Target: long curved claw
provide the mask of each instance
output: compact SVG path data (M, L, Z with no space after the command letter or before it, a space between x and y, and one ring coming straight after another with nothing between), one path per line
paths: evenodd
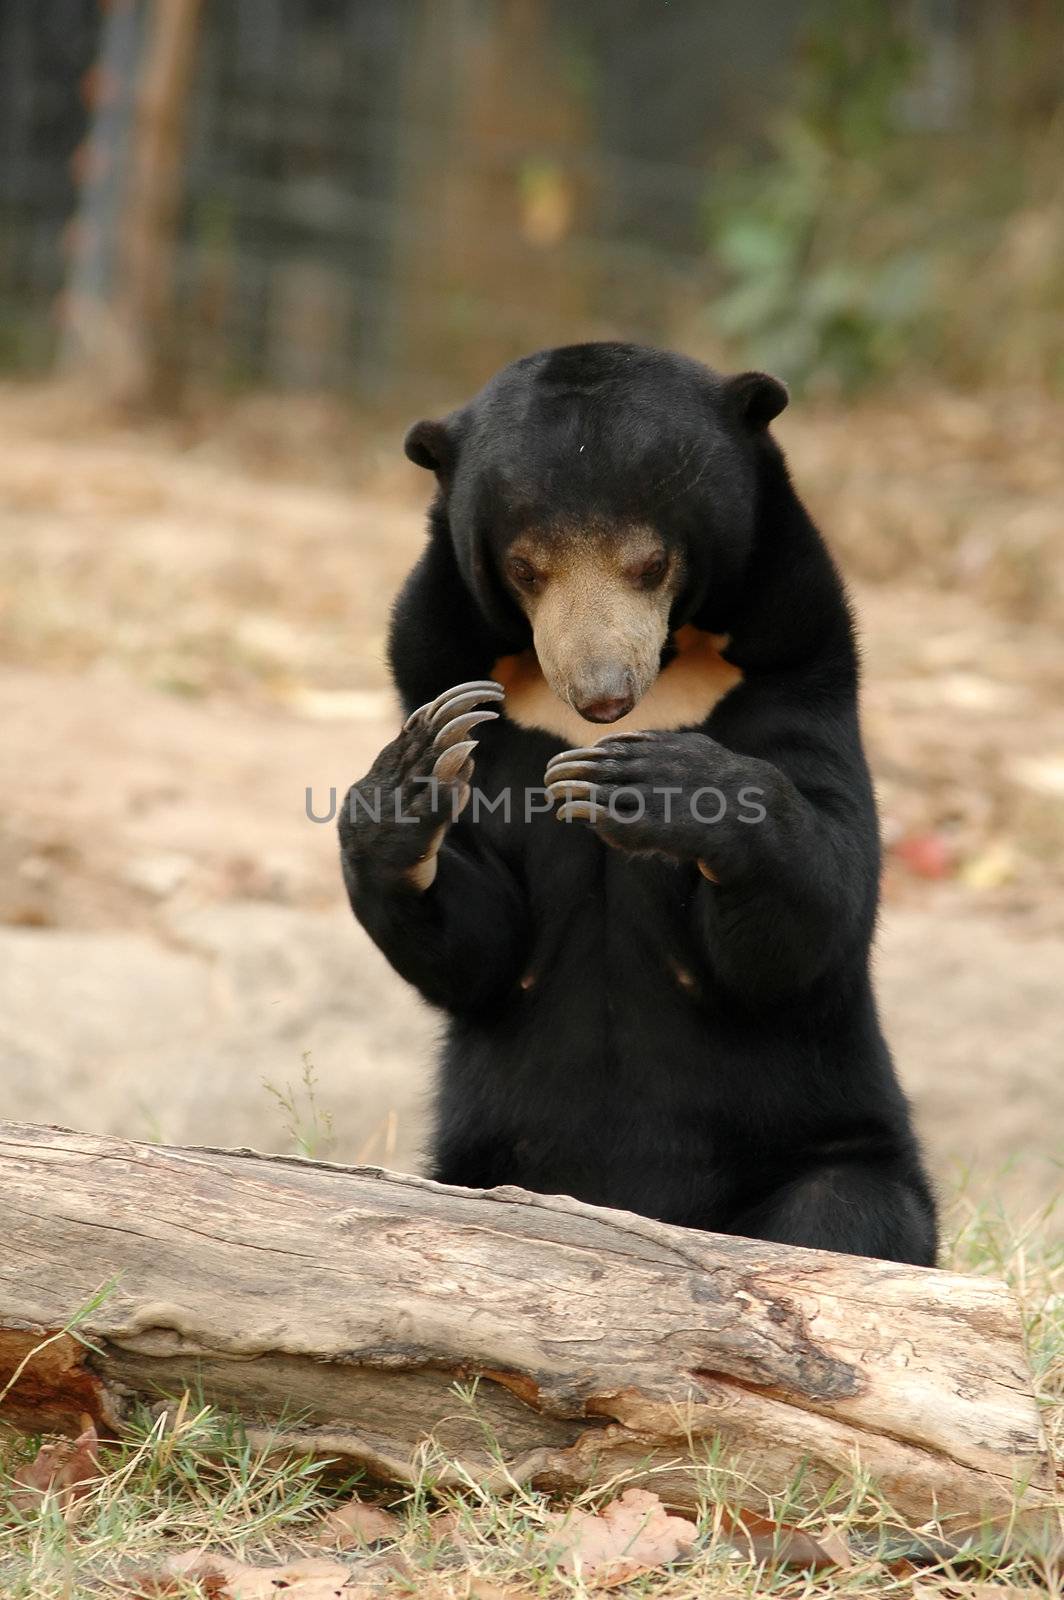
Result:
M434 764L431 775L441 782L450 783L457 779L463 771L471 754L476 748L476 741L468 740L449 746L439 755Z
M499 712L484 709L465 713L443 723L437 733L433 742L433 748L444 751L461 739L474 727L483 722L498 719Z
M589 759L566 761L556 759L546 767L544 776L548 786L553 783L571 778L575 780L598 771L598 763Z
M545 791L551 798L552 804L559 801L596 800L599 786L589 780L575 779L556 779L547 785Z
M448 700L474 694L477 700L501 700L505 693L504 687L494 680L472 680L447 689L432 700L415 709L406 720L404 724L404 731L409 731L422 720L429 720Z
M581 821L596 822L600 816L609 817L608 809L590 800L575 800L566 802L555 813L556 819L564 822Z
M599 788L597 784L585 779L572 779L556 778L546 786L546 792L557 809L555 813L556 819L564 822L579 821L596 822L600 816L609 816L608 808L598 800Z
M553 768L558 765L579 761L593 760L601 756L602 752L596 745L588 747L577 747L556 753L547 763L546 773L550 774Z
M502 704L503 694L484 690L476 690L469 693L453 695L444 700L432 714L426 717L425 722L429 729L440 728L451 718L485 704Z

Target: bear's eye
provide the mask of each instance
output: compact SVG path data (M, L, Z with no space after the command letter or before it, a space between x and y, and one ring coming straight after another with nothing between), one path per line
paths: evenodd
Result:
M668 556L663 552L658 552L640 565L634 574L636 580L643 588L653 588L658 586L665 576L668 566Z
M522 589L533 589L539 581L540 576L530 562L520 557L512 557L508 563L508 573L514 583Z

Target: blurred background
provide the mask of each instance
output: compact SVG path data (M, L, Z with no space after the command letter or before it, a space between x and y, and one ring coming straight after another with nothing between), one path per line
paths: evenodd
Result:
M427 480L401 458L404 425L462 400L503 362L540 346L610 336L668 344L722 367L765 366L790 383L795 401L776 426L798 481L851 581L865 641L864 717L888 845L878 967L882 1012L943 1189L1034 1208L1059 1193L1064 1102L1064 452L1064 6L1056 0L330 0L2 0L0 7L0 717L0 1062L7 1115L168 1141L251 1144L406 1166L418 1163L436 1024L370 947L344 906L332 827L308 820L363 771L397 724L383 657L388 603L420 547Z

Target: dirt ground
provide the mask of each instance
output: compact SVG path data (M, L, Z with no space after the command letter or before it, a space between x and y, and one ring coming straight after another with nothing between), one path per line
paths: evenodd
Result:
M414 1167L423 1131L435 1021L389 970L346 912L331 827L306 818L307 787L320 811L362 771L396 725L382 654L388 602L420 543L425 479L398 462L398 446L332 409L294 400L169 428L137 429L98 419L84 394L11 386L0 389L0 769L6 801L0 820L0 1051L7 1115L163 1140L291 1148L294 1121L328 1154ZM938 397L783 420L795 473L853 578L866 658L865 723L889 849L877 967L882 1013L944 1193L1003 1194L1014 1208L1044 1203L1059 1191L1064 1102L1064 657L1060 645L1064 486L1059 408L1014 406L1005 429L989 405ZM318 1083L313 1106L299 1080L309 1059ZM294 1115L264 1085L297 1096Z

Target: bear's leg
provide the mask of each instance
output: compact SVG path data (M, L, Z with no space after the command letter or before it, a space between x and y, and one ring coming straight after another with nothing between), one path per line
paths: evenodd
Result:
M933 1267L937 1245L934 1202L921 1175L906 1171L834 1164L817 1167L766 1195L763 1199L729 1220L727 1232L775 1242Z

